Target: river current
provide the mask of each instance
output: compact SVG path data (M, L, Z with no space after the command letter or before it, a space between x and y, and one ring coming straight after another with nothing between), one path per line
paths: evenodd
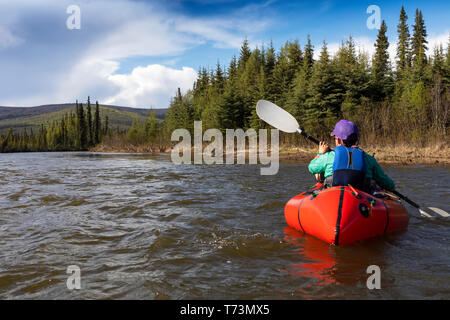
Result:
M287 201L314 183L305 163L281 163L277 176L261 176L259 165L175 165L166 154L135 154L75 153L25 153L0 155L0 299L450 299L450 221L443 218L430 219L418 216L416 210L405 204L410 214L409 228L405 231L386 235L343 247L335 247L286 226L283 210ZM420 204L450 210L450 169L446 167L412 166L384 166L385 171L396 183L398 190ZM369 265L378 265L381 271L381 289L369 290L366 285ZM69 290L67 285L69 265L80 269L80 290Z

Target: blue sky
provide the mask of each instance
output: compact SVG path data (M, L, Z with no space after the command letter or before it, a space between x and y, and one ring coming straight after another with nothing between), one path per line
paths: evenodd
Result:
M0 0L0 106L31 106L43 104L72 102L76 99L83 101L90 95L92 99L100 102L142 108L166 108L177 87L185 91L191 88L199 67L204 66L214 68L218 60L223 65L227 65L234 54L238 55L241 42L246 36L252 47L266 45L272 40L277 50L285 41L298 39L303 47L309 33L317 54L324 39L328 44L330 51L334 52L342 41L352 35L360 47L371 54L378 30L368 28L366 22L370 15L366 11L370 5L377 5L388 26L391 60L395 55L396 27L401 6L405 5L411 30L416 7L422 10L427 28L430 47L442 42L446 47L450 31L450 1L290 1L274 0L256 1L218 0L166 0L154 1L132 0ZM80 30L69 30L65 24L70 15L66 11L71 4L80 7Z

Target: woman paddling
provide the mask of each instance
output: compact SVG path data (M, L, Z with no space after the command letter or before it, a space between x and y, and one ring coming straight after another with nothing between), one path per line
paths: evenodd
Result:
M330 151L328 144L322 140L319 145L319 151L317 155L310 163L308 168L311 173L316 174L317 179L322 173L325 179L324 184L325 187L345 185L343 186L351 185L356 188L366 191L371 191L372 179L381 187L386 190L395 190L395 185L391 178L387 176L373 156L371 156L358 148L357 144L359 136L357 126L352 122L348 120L340 120L336 125L331 135L335 137L336 150Z

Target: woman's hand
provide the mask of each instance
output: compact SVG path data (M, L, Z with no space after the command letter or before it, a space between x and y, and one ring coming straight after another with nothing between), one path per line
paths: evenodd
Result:
M323 154L329 151L330 150L328 144L324 141L320 141L319 146L319 153Z

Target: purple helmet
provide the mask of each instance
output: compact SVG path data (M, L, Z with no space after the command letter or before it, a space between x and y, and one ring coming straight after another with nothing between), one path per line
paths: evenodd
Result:
M348 120L340 120L335 126L335 127L331 135L335 135L336 137L341 139L343 140L354 139L358 139L358 129L356 125L352 122Z

